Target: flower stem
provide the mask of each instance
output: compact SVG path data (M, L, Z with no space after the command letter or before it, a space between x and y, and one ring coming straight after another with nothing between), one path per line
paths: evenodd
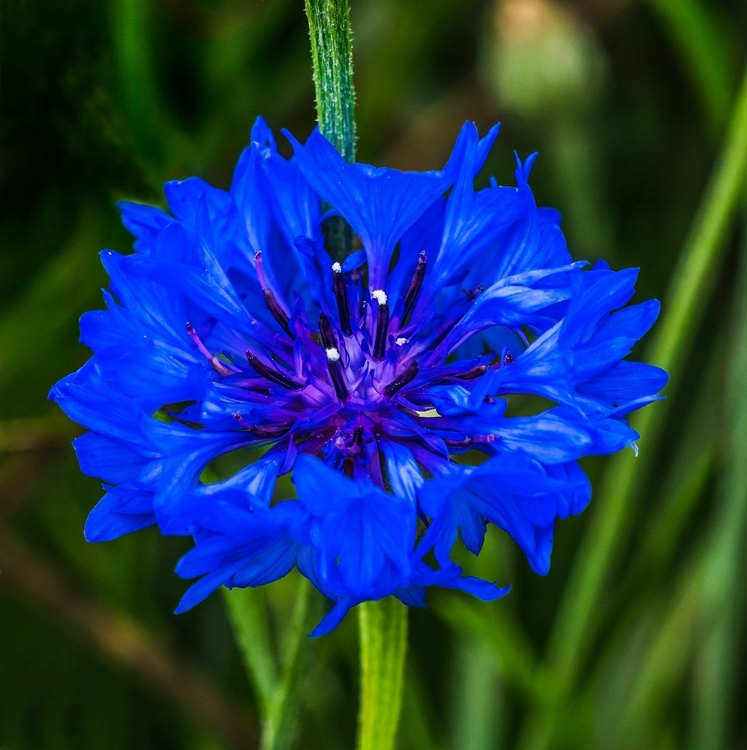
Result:
M351 30L349 16L348 0L304 0L309 25L318 122L321 133L334 145L346 160L351 163L355 160L356 129L354 115L355 97L353 81Z
M407 608L391 596L384 600L367 602L360 605L361 682L361 698L358 745L359 750L391 750L394 745L402 703L404 669L407 641ZM351 33L348 0L304 0L309 24L318 121L321 132L350 164L355 160L356 131L354 118L355 96L353 82ZM352 238L350 228L341 217L333 217L324 223L325 244L333 259L342 261L351 250Z
M358 732L358 750L393 750L402 703L404 671L407 643L407 608L392 596L382 600L366 602L359 606L360 616L359 620L361 648L361 703Z
M305 0L306 13L308 18L319 130L337 149L344 159L350 163L355 162L356 130L354 113L355 101L351 32L348 0ZM350 253L352 246L352 235L349 225L340 217L331 217L324 222L325 246L334 260L341 261Z

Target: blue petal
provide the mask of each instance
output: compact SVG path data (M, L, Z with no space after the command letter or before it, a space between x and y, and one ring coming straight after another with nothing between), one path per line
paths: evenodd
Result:
M338 574L347 594L354 597L367 598L377 591L389 593L402 585L409 573L409 556L414 544L415 532L415 510L406 499L387 493L372 484L354 482L317 459L302 455L295 464L294 479L302 505L308 513L319 518L310 531L320 555L320 574L323 580Z
M558 496L572 488L560 478L547 476L538 464L524 459L502 456L498 456L475 468L464 467L446 476L429 481L421 488L420 499L424 511L432 518L431 525L421 541L419 551L423 553L433 546L438 560L443 566L448 560L448 554L459 530L466 547L476 555L482 546L485 520L495 524L509 533L525 553L534 571L545 575L549 569L554 521L558 514Z
M407 447L389 440L380 440L380 448L386 459L387 470L392 491L395 496L406 498L415 507L417 491L424 481L421 471L412 453Z
M351 608L359 603L348 597L344 597L336 601L333 607L327 613L311 633L309 637L317 638L325 635L332 631L340 624Z
M161 209L147 205L126 201L122 201L116 204L122 215L122 222L129 232L135 236L136 240L134 244L135 250L143 254L148 254L152 249L162 229L173 220Z
M657 394L667 383L669 376L665 371L655 366L637 362L631 362L623 360L614 365L609 369L592 379L582 383L578 387L579 392L615 405L622 404L636 399L643 395Z
M384 288L391 255L395 245L405 231L445 192L450 183L444 172L401 172L390 169L376 168L362 164L349 165L328 141L316 129L303 146L288 133L283 131L292 144L299 167L310 184L321 197L337 209L350 224L365 248L368 259L370 287L374 289Z
M434 570L421 563L417 566L412 579L422 586L436 586L463 591L483 601L493 601L506 595L512 590L510 586L502 588L493 583L471 576L464 576L462 568L454 563L450 562L439 569Z
M252 514L240 511L228 505L219 508L224 520L223 533L199 535L195 538L195 547L180 560L176 569L177 575L183 578L203 577L186 591L175 612L179 614L195 606L221 585L245 587L262 585L283 577L294 567L298 551L298 544L288 533L292 518L298 510L298 503L280 503L275 508Z
M276 153L275 140L268 126L262 118L257 118L251 132L251 143L241 154L234 173L230 192L233 196L251 245L255 251L266 249L270 230L270 214L267 210L265 195L268 184L264 172L264 160Z
M135 478L148 463L148 458L135 449L133 445L110 439L94 433L89 432L75 439L73 443L81 470L86 475L96 477L110 484L118 484Z
M153 525L156 521L152 508L153 494L146 489L139 488L134 486L129 488L122 486L112 489L104 496L90 512L85 523L84 532L85 537L88 542L100 542L113 540L125 534Z

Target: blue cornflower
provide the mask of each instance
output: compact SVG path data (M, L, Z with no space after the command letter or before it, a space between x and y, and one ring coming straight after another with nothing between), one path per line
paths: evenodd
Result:
M176 566L179 576L196 579L176 611L187 610L220 586L259 586L297 569L336 604L314 633L328 632L358 602L394 595L407 604L422 605L429 584L461 589L485 600L502 596L509 590L464 574L451 557L457 537L477 555L489 522L510 533L538 574L548 572L555 519L580 512L590 500L590 486L577 462L583 455L616 452L637 439L626 414L655 399L668 378L659 368L624 359L654 322L660 308L655 299L628 307L638 272L571 261L555 210L537 207L527 181L534 158L516 164L516 187L490 186L476 192L474 182L498 133L495 127L481 140L474 125L466 124L444 169L419 174L347 163L318 131L303 146L289 135L295 156L282 157L266 124L259 120L226 193L195 177L165 185L170 212L134 203L121 203L124 223L136 238L134 255L101 254L111 281L104 310L87 313L81 320L81 340L95 352L82 369L58 382L51 395L69 416L89 430L74 443L83 472L103 480L106 493L87 519L86 538L101 542L156 523L164 534L191 535L195 546ZM342 216L363 248L335 261L324 247L322 222L333 215Z

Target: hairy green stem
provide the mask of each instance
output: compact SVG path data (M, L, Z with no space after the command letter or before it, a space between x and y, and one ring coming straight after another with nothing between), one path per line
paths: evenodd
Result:
M348 0L304 0L309 26L318 122L320 131L337 149L349 164L355 161L356 135L352 48ZM341 261L350 253L352 246L352 235L349 225L340 217L333 217L326 220L323 227L326 247L334 260Z
M366 602L360 605L361 691L358 744L359 750L391 750L394 745L403 697L403 684L407 639L407 608L390 596L386 600ZM356 131L354 118L355 98L353 83L350 14L347 0L304 0L309 26L318 120L320 131L350 164L355 160ZM352 238L349 226L338 216L324 222L325 246L334 260L342 261L351 250Z
M306 0L305 5L309 25L318 122L321 133L333 144L348 162L352 163L355 159L356 130L354 117L355 99L353 79L351 33L348 0Z
M366 602L359 606L359 616L361 651L361 703L358 732L358 750L391 750L394 746L402 703L405 660L407 643L407 608L392 596L382 600Z

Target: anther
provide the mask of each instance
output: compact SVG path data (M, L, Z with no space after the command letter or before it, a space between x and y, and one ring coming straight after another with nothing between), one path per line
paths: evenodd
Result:
M426 268L426 252L421 250L415 270L405 297L403 317L403 324L407 323L413 310L424 279Z
M396 378L385 387L385 392L387 396L391 397L409 383L417 376L419 368L417 360L413 360L403 373Z
M467 371L463 373L457 374L453 377L463 380L471 380L476 379L485 373L489 368L485 365L478 365Z
M263 292L263 298L268 309L276 320L291 337L292 335L289 325L289 316L280 304L268 284L264 272L262 262L262 253L259 251L255 253L255 266L259 282Z
M444 439L444 443L449 446L456 447L468 447L474 443L474 438L468 436L463 439L459 440L449 439Z
M388 300L387 293L383 290L380 289L371 291L372 297L376 300L379 305L386 305Z
M273 439L281 437L288 432L289 426L287 425L271 426L253 425L251 428L251 432L256 436L263 439Z
M327 354L327 361L328 369L336 395L340 401L345 401L349 394L339 359L339 352L336 360Z
M334 347L330 347L325 350L326 355L327 359L331 362L338 362L340 359L340 354L338 349Z
M395 344L398 346L403 346L404 344L408 343L408 339L405 337L399 337L395 340Z
M304 387L304 385L293 380L289 377L263 362L248 349L246 355L249 365L261 376L281 386L290 390L298 390Z
M332 264L333 276L333 292L336 299L339 319L341 329L345 335L350 336L352 332L349 306L345 281L342 272L342 268L340 264L336 262Z
M488 434L483 436L476 436L472 438L474 442L479 443L492 443L496 441L497 437L493 434Z
M251 429L252 425L245 421L241 413L237 411L232 414L233 419L239 424L243 427L247 429Z
M211 365L216 373L222 376L226 376L232 374L233 371L227 366L217 357L214 354L210 359Z
M197 347L201 354L209 360L215 372L219 375L224 376L232 374L233 371L207 349L192 325L187 321L186 326L187 332Z
M359 427L354 431L353 438L353 445L356 450L353 452L359 453L363 451L363 428Z
M325 349L337 349L337 341L328 316L322 313L319 317L319 330L322 344Z
M480 285L471 290L469 289L462 289L463 293L467 296L469 300L475 300L477 296L483 292L485 288L481 285Z
M503 359L503 365L507 365L515 363L515 360L513 356L510 351L507 351L504 356Z
M386 292L382 290L374 290L371 295L374 300L378 303L378 310L373 353L374 359L381 360L385 357L389 323L389 307Z

